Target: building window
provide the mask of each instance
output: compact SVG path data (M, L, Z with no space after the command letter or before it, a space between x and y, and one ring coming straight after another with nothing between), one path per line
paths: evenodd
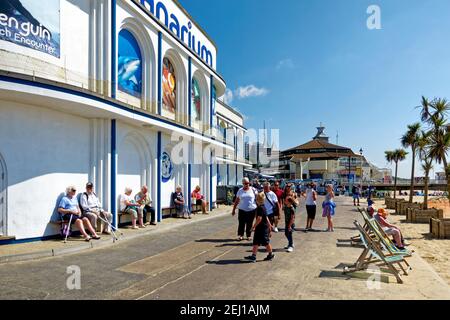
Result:
M227 125L225 121L224 120L220 120L219 125L220 132L222 136L224 142L225 140L226 142L226 135Z
M175 114L176 110L177 86L177 82L175 69L171 62L168 58L164 58L163 61L163 108L165 110L172 114Z
M122 29L119 34L118 49L118 89L123 92L138 98L141 98L142 92L142 58L140 49L138 43L132 34L128 30Z
M201 121L202 117L201 118L202 113L202 109L201 92L199 83L197 79L193 77L192 84L192 93L191 91L192 107L191 113L193 121Z

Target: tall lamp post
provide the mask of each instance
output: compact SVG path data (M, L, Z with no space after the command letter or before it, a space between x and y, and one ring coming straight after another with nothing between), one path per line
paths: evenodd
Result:
M361 147L359 151L361 157L360 160L361 167L360 176L361 174L360 179L361 189L363 185L363 150Z

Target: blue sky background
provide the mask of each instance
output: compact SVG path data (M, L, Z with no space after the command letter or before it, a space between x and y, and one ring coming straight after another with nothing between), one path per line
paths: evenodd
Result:
M379 166L387 166L383 151L400 147L399 140L407 125L418 120L418 111L414 107L420 103L421 94L430 97L450 97L450 18L450 0L286 0L280 1L258 0L179 0L182 4L217 43L218 49L218 70L226 79L228 87L233 93L231 104L247 116L246 126L250 128L261 128L265 119L269 128L280 128L281 149L298 145L311 139L316 131L315 127L323 123L332 143L336 143L336 133L339 132L339 144L351 147L355 152L362 147L368 160ZM381 9L382 30L369 30L366 25L368 5L377 4ZM400 166L400 176L410 177L410 158Z

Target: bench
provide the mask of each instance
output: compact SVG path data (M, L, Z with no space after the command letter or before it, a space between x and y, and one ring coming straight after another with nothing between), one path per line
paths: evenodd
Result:
M163 219L168 218L176 218L177 216L176 207L172 206L170 207L166 207L162 208L162 215ZM192 204L191 214L195 214L202 211L202 209L201 205Z
M131 215L128 213L123 212L119 212L118 215L118 226L120 227L131 223ZM146 221L149 222L151 219L151 214L152 213L148 212L147 213ZM124 220L126 221L123 221Z
M50 221L51 224L56 225L60 228L61 228L63 224L68 224L68 221L64 221L61 220L57 221ZM95 226L95 230L96 232L100 232L101 226L101 220L99 219L97 219L97 225ZM72 224L72 233L75 233L80 232L76 226L74 225L76 224Z

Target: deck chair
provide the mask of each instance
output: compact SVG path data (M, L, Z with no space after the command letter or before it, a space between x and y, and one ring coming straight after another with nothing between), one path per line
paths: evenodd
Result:
M361 209L359 206L358 209L359 213L363 216L364 222L363 228L370 234L370 229L367 223L366 219L368 216L367 211L366 213L365 209ZM360 236L359 234L355 236L350 238L350 241L351 245L357 245L361 244L362 241Z
M396 267L397 266L400 268L404 275L408 275L407 269L410 268L403 255L392 255L390 254L386 255L383 251L382 246L369 236L369 235L359 223L360 222L356 221L354 223L360 234L361 239L365 247L362 253L359 257L354 265L349 267L354 269L350 270L345 269L344 273L354 272L362 270L366 270L370 264L380 264L386 266L391 273L395 276L398 283L401 284L403 283L400 272ZM407 266L405 267L401 264L403 263Z
M393 255L402 255L406 257L411 257L412 255L412 251L408 250L400 250L393 242L389 236L385 232L379 223L376 219L372 218L367 221L368 226L370 229L372 234L374 234L380 242L386 252L387 251Z

